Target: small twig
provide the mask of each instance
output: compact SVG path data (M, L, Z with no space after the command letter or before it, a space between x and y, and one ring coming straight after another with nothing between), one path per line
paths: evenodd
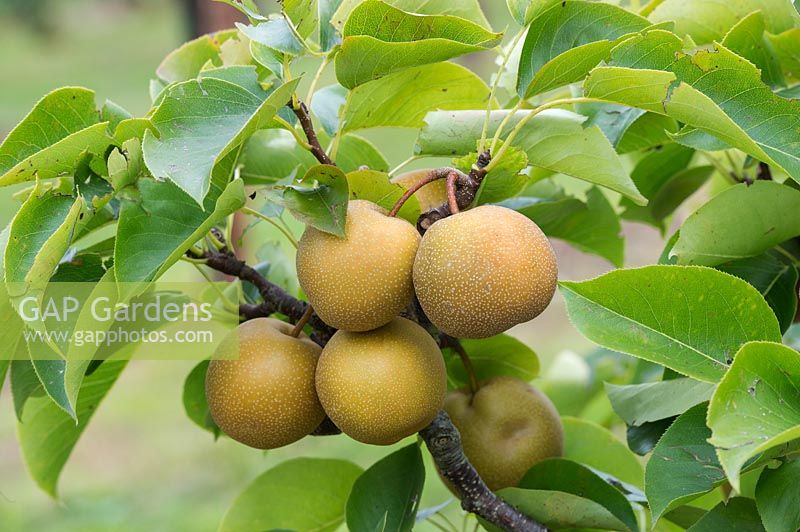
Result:
M440 411L429 426L425 428L419 433L425 442L441 475L452 485L461 500L461 505L464 510L476 514L507 531L546 532L547 530L544 526L515 509L491 491L465 456L461 444L460 434L445 411Z
M297 322L294 327L290 333L290 336L297 338L300 334L305 326L307 324L314 313L313 307L309 304L306 308L303 314Z
M307 138L311 153L314 155L321 164L334 165L333 161L327 154L320 144L306 105L302 102L298 101L294 106L291 101L288 105L296 115Z
M448 176L446 180L446 192L447 196L448 204L451 214L458 214L460 211L456 197L456 186L455 186L458 176L455 172L451 172Z

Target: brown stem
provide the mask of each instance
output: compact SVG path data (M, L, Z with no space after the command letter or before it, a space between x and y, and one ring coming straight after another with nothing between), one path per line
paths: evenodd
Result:
M437 180L443 179L447 179L450 174L458 171L451 168L438 168L430 171L426 176L416 183L411 186L396 202L389 213L389 217L395 217L404 204L408 201L409 198L426 185Z
M458 176L455 172L451 172L448 176L446 182L446 189L449 211L450 209L451 214L458 214L460 211L456 197L456 183Z
M442 333L440 335L440 346L444 348L451 348L458 354L468 376L468 382L471 393L474 394L478 391L479 387L474 367L468 354L461 343L458 339Z
M287 105L294 112L298 119L305 134L311 148L311 152L321 164L336 165L322 147L319 141L306 105L302 102L298 102L296 106L290 101Z
M297 338L300 334L305 326L309 321L314 313L314 310L311 304L308 304L303 314L297 322L294 327L290 333L290 336Z
M464 454L459 433L446 412L440 411L429 426L423 429L419 434L425 442L441 475L452 485L461 500L461 506L465 511L474 513L506 531L547 532L545 527L508 504L490 490Z
M474 201L483 179L487 173L486 168L491 161L491 154L487 151L479 155L477 161L468 174L464 174L460 172L454 184L456 205L461 210L468 208ZM420 233L424 233L435 222L452 214L450 203L449 201L442 205L426 212L421 215L417 222L417 227Z

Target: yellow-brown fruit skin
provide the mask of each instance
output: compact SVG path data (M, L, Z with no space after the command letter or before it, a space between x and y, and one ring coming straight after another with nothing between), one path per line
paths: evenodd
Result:
M429 424L443 405L446 389L446 371L442 355L436 343L422 327L406 319L399 317L379 329L362 333L338 331L324 348L317 367L316 384L318 394L325 411L333 422L346 434L360 442L378 445L389 445L417 432Z
M419 202L420 208L423 213L447 203L446 186L445 180L439 179L425 185L418 190L414 195ZM391 182L400 185L407 190L427 176L432 169L423 169L421 170L414 170L398 175L390 180Z
M461 390L448 393L445 403L445 408L460 433L465 454L490 489L494 491L507 487L516 486L530 467L545 459L563 455L564 439L563 426L555 407L545 395L525 382L511 377L497 377L482 383L473 398L469 391Z
M297 272L299 282L319 317L326 323L337 329L349 331L368 331L388 323L411 302L413 295L412 268L420 238L415 228L404 220L387 216L388 212L373 203L362 200L349 201L345 230L345 239L308 227L300 239L297 254Z
M291 337L292 325L271 318L258 318L244 323L219 346L215 359L210 362L206 378L206 395L211 416L222 431L233 439L251 447L262 449L273 449L293 443L314 431L326 417L315 391L315 372L321 349L304 334L297 338ZM229 351L235 348L238 336L239 359L222 360L231 357Z
M485 338L504 332L515 325L529 321L539 315L551 302L557 283L557 266L555 254L547 238L535 223L516 211L502 207L487 205L468 210L436 222L428 230L420 243L413 268L413 278L417 296L426 314L434 325L450 336L462 338Z

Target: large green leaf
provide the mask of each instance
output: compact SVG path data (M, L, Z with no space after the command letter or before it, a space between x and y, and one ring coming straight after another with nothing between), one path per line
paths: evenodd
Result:
M219 55L222 43L234 34L236 30L204 35L186 43L168 54L157 68L156 73L165 84L185 81L196 77L206 64L210 63L216 66L221 64Z
M282 187L284 193L279 203L304 223L325 232L344 237L344 232L349 196L348 180L343 171L338 167L329 165L316 165L308 170L304 177L293 184Z
M629 197L634 201L643 204L647 201L636 188L612 145L598 127L583 128L586 117L564 110L549 110L539 114L528 121L513 140L512 145L525 151L530 165L569 175L588 182L609 188ZM432 112L425 117L425 123L417 139L416 153L420 155L442 156L463 155L475 150L476 143L480 138L485 116L485 111L464 111L460 112ZM509 111L496 111L491 113L488 134L493 136ZM505 139L508 133L529 111L516 112L501 137Z
M788 214L800 212L800 191L771 181L758 181L749 187L745 184L730 187L702 206L686 220L681 228L680 235L670 254L677 256L678 264L696 264L713 266L733 260L756 256L782 242L800 234L800 217ZM740 220L748 220L743 225Z
M710 43L723 38L727 32L741 20L754 11L761 10L765 18L768 30L773 33L785 31L800 22L800 17L789 0L709 0L701 2L682 0L665 0L656 4L657 6L648 17L654 23L674 21L676 33L681 36L688 35L699 44Z
M776 55L784 71L791 74L796 81L800 76L800 46L800 27L796 27L776 35L766 33L767 41ZM785 90L782 96L787 98L796 97L798 86L796 85Z
M341 38L336 29L331 22L334 18L334 14L341 4L343 0L318 0L319 25L319 39L320 45L323 51L328 51L341 42Z
M764 527L760 518L756 505L753 500L742 497L734 497L727 501L718 504L703 517L690 527L686 532L717 532L723 530L729 530L739 532L764 532Z
M307 170L318 163L316 159L310 152L299 145L292 134L284 129L264 129L257 132L249 138L243 147L240 159L241 168L240 175L247 185L251 185L277 182L293 174L298 175L304 175Z
M538 376L540 367L538 356L532 349L520 341L506 334L503 334L483 339L461 339L462 346L467 353L472 363L475 374L478 380L484 380L499 376L512 376L527 382L532 380ZM448 378L452 387L457 388L464 386L469 382L468 377L461 360L457 353L450 349L444 351L446 361Z
M208 404L205 393L205 381L209 360L204 360L196 365L189 374L184 383L182 398L185 412L191 421L201 428L210 432L216 437L220 434L220 430L211 417Z
M347 500L346 519L349 530L390 530L400 532L409 532L414 525L425 477L425 470L419 445L414 443L393 453L379 461L368 469L357 479Z
M591 529L627 531L628 527L599 502L566 492L550 490L540 490L524 489L511 487L499 490L498 494L506 501L525 514L530 516L551 529ZM483 525L492 531L502 530L487 524Z
M738 352L730 369L720 383L711 401L708 414L708 425L712 431L710 442L718 448L718 456L731 485L738 491L740 483L740 470L749 459L762 452L800 437L800 353L779 343L753 342L746 345Z
M528 167L528 161L526 153L519 148L510 145L505 151L502 157L484 177L475 199L475 206L490 203L496 203L516 195L521 192L531 178L521 172ZM467 173L478 158L476 151L453 161L455 167Z
M154 280L176 262L198 240L215 225L244 205L244 187L241 180L232 181L222 192L221 185L213 184L212 191L204 200L204 210L191 198L171 182L161 182L150 179L140 179L137 184L139 196L122 202L114 256L114 268L118 282L133 282ZM220 178L223 184L227 179Z
M404 11L428 15L443 15L459 17L468 20L485 27L490 26L482 10L479 0L385 0L388 4ZM363 0L343 0L333 16L332 22L333 26L340 30L344 27L350 14Z
M521 25L525 26L529 23L542 11L559 0L506 0L509 11L515 20Z
M720 44L709 50L702 50L690 55L682 52L683 43L673 34L662 30L655 30L628 38L613 50L611 65L594 69L583 86L587 95L668 115L747 153L757 159L781 167L800 182L800 152L794 132L800 124L800 102L781 98L762 82L757 68Z
M728 262L717 267L721 270L746 280L760 292L777 316L782 332L786 332L793 322L797 312L798 302L796 289L798 280L798 272L796 266L785 256L774 250L754 257Z
M361 199L373 202L389 211L406 191L400 184L391 183L388 174L379 171L369 170L358 170L347 174L347 181L349 188L349 199ZM420 206L417 197L412 195L399 211L398 216L414 224L420 215Z
M24 410L25 404L30 397L35 396L45 396L45 393L31 361L28 358L27 346L23 340L16 343L18 351L10 354L14 357L11 361L9 372L9 377L14 408L18 421L21 421Z
M4 258L6 283L30 283L28 287L17 286L8 288L11 296L20 295L21 290L43 288L54 272L86 217L86 206L83 198L76 198L53 191L41 191L38 186L30 195L15 216L11 224L8 242Z
M144 160L154 177L170 179L201 206L210 189L212 170L227 155L233 152L253 133L272 121L273 117L289 100L300 79L294 80L279 87L267 97L267 92L257 95L243 87L217 78L202 78L181 83L170 88L164 100L150 119L159 133L158 137L149 131L145 133L143 144Z
M408 68L441 61L469 53L492 48L501 42L502 34L493 33L474 23L457 17L438 15L419 15L405 12L379 0L366 0L352 11L343 29L343 42L335 60L337 78L340 84L349 89L391 73Z
M256 478L237 498L226 514L220 528L220 532L250 532L254 530L312 530L320 532L333 532L344 522L345 505L352 486L362 472L361 468L349 462L341 460L313 458L297 458L279 464Z
M564 458L578 462L605 473L610 474L622 481L640 488L644 485L644 468L632 451L609 430L588 420L564 416L562 420L564 431Z
M288 22L285 17L276 15L267 20L254 25L245 25L237 22L237 28L253 42L262 45L267 48L274 51L291 56L301 55L305 49L305 45L292 30Z
M637 521L630 504L622 493L586 467L569 460L557 458L552 458L541 462L531 467L519 483L519 488L534 490L548 490L572 494L595 502L606 509L632 532L637 530ZM590 523L575 526L594 528Z
M715 385L688 378L677 378L658 382L629 385L616 385L609 383L605 383L606 392L615 412L629 425L639 426L645 423L657 421L679 415L695 405L708 401L715 390Z
M761 72L761 77L764 82L771 86L786 85L778 58L772 49L772 45L765 34L766 26L764 15L762 11L755 11L742 19L729 31L722 42L724 46L740 56L750 60Z
M624 241L621 234L622 230L618 216L604 194L597 187L593 187L586 194L587 198L586 203L576 198L565 196L544 199L524 197L514 198L503 203L503 205L516 210L532 220L550 237L564 240L582 251L603 257L618 267L622 267L624 259Z
M759 478L755 492L755 499L761 519L767 532L778 532L800 529L800 506L796 503L800 498L800 461L794 461L786 462L774 469L765 468Z
M383 155L371 142L360 136L353 134L346 134L341 139L337 153L336 165L346 173L354 172L366 167L370 170L380 172L389 172L389 164Z
M22 419L18 426L18 434L23 456L32 477L41 488L53 497L57 497L57 483L62 469L79 438L98 406L118 377L126 363L122 361L107 361L84 380L76 409L78 423L57 406L47 397L33 397L29 398L24 409Z
M620 7L606 3L576 0L554 3L550 8L540 13L531 23L520 59L517 86L517 93L525 98L583 79L588 72L608 57L616 39L624 35L644 29L651 24L648 20Z
M465 67L447 62L413 68L387 75L382 78L359 86L349 93L343 118L343 129L349 131L377 127L421 127L425 116L429 111L440 109L465 109L486 107L490 92L484 81Z
M754 340L780 341L780 329L774 314L757 290L740 279L710 268L655 265L637 269L614 271L589 281L560 283L570 318L581 333L601 346L652 361L699 380L717 383L726 372L735 352L745 343Z
M68 87L55 90L42 98L29 113L5 138L0 145L0 187L35 179L48 179L72 171L84 152L101 156L112 141L107 133L107 123L98 123L98 114L94 99L94 92L83 88Z
M653 450L653 454L647 464L645 474L645 490L654 521L658 520L667 512L710 491L724 482L725 476L716 456L714 447L706 441L711 433L705 423L708 404L702 403L693 407L681 415L666 431Z

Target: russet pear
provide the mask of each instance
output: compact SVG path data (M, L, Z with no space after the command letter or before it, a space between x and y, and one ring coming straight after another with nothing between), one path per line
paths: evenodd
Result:
M436 343L424 329L412 321L399 317L377 329L366 332L338 331L324 348L317 367L316 388L325 412L344 433L361 442L380 445L388 445L417 432L429 424L442 407L446 391L446 371L442 355Z
M488 486L493 491L507 487L516 486L530 467L545 459L563 455L564 436L562 423L556 409L546 396L522 380L509 377L496 377L481 383L479 389L474 395L468 390L460 390L449 393L445 402L445 408L453 423L460 432L464 453Z
M386 324L411 302L413 295L412 268L420 238L415 228L405 220L388 216L386 211L374 203L362 200L353 200L348 205L344 239L309 226L300 239L297 254L297 272L300 285L320 318L326 323L337 329L349 331L368 331Z
M206 395L211 416L223 432L235 440L257 449L272 449L290 444L309 434L319 426L325 416L315 390L315 371L321 348L303 334L296 338L291 336L292 325L275 319L259 318L244 322L220 344L214 358L210 363L206 377Z
M420 303L431 322L450 336L464 338L485 338L504 332L513 326L533 319L545 309L552 299L557 284L557 265L554 252L546 236L534 222L518 212L499 206L486 205L456 214L438 221L429 228L420 242L413 269L413 282Z

